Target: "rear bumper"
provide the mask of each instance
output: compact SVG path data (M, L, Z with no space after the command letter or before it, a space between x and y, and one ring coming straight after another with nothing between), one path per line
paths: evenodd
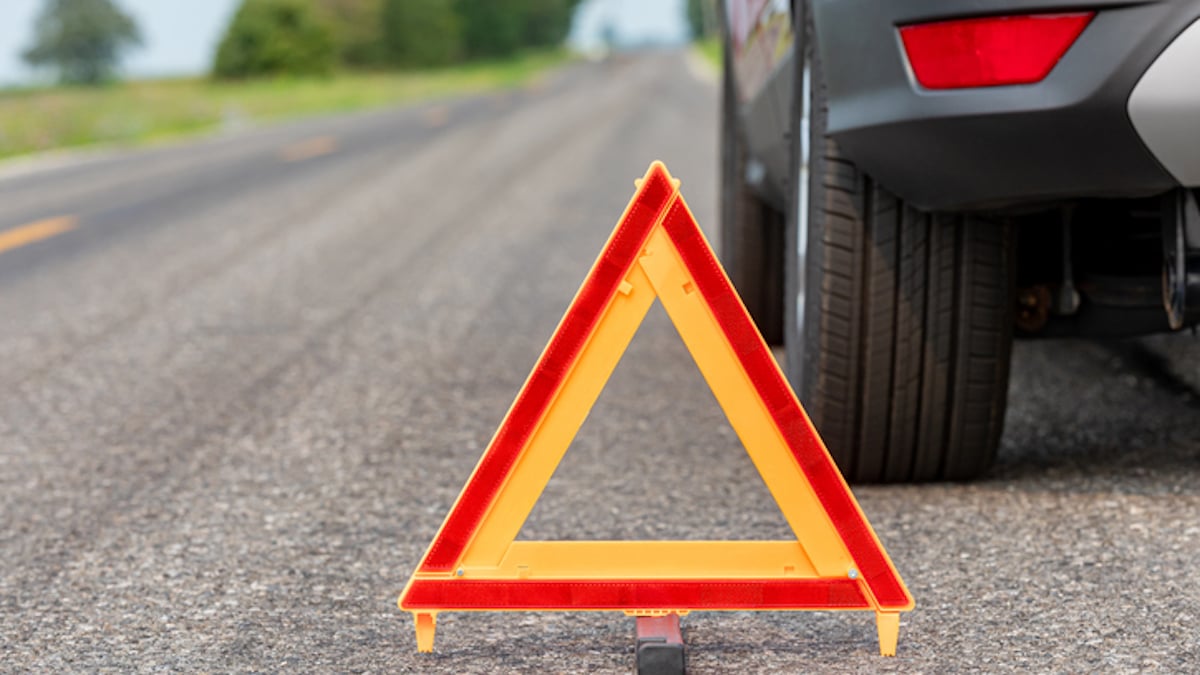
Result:
M828 91L829 130L847 155L890 189L919 207L941 210L1002 207L1084 196L1141 196L1165 191L1181 183L1143 141L1129 114L1130 98L1140 79L1174 39L1200 17L1200 0L1134 0L1063 0L1041 3L1056 11L1078 8L1100 11L1052 72L1038 84L945 91L925 91L912 79L896 26L963 16L962 0L911 0L881 3L876 0L814 0L814 15ZM970 4L974 16L1037 11L1038 3L1010 0L978 0Z

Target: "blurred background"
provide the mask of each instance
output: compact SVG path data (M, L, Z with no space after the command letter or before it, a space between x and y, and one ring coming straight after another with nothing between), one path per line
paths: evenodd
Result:
M703 0L268 0L6 0L0 7L0 157L95 143L132 143L260 121L373 107L454 93L466 93L515 85L546 69L578 56L600 58L611 51L671 47L716 33L714 2Z

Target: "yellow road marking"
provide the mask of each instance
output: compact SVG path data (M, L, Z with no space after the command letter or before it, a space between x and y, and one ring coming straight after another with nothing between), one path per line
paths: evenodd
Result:
M425 112L424 117L425 123L428 128L439 128L447 124L449 117L449 107L442 105L429 108Z
M17 227L0 233L0 253L46 239L73 229L77 226L78 220L75 216L61 216L38 221Z
M338 149L337 141L332 135L312 138L283 147L280 151L280 158L286 162L298 162L330 154Z

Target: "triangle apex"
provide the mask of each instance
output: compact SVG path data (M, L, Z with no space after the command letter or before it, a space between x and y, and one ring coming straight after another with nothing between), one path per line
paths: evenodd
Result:
M664 162L660 160L654 160L650 165L643 179L649 178L655 175L660 175L671 183L677 187L678 183L678 180L672 177Z

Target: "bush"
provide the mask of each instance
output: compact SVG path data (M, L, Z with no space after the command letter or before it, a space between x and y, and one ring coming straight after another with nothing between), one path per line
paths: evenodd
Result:
M332 73L337 57L331 27L320 18L310 0L243 0L218 48L214 68L215 75L222 78L240 78L269 75L322 75Z

